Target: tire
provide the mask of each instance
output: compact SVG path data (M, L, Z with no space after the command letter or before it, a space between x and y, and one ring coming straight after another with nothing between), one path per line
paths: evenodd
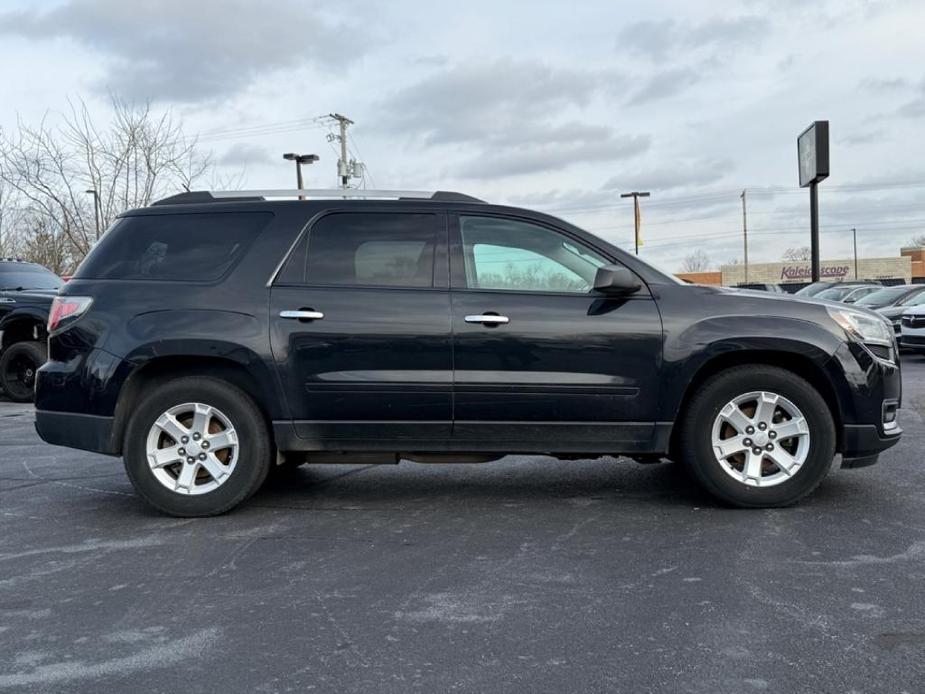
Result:
M836 438L833 417L826 402L813 386L793 373L780 368L761 365L747 365L729 369L714 376L704 383L689 404L681 424L681 451L685 464L693 476L709 493L728 504L745 508L771 508L791 505L812 492L828 474L834 458ZM762 412L773 411L773 419L760 432L756 427L760 420L768 421L768 417L758 417L758 398L748 401L755 394L762 398ZM741 433L728 420L745 424L751 410L755 416ZM732 451L747 443L751 447L723 459L721 453ZM802 414L803 425L788 410ZM787 433L798 430L797 436L787 437ZM714 436L722 446L714 446ZM735 411L745 415L741 420Z
M254 401L241 389L223 380L205 376L195 376L169 381L157 387L138 404L126 427L123 448L123 460L128 477L139 496L159 511L176 517L201 517L223 514L243 502L260 488L267 476L273 452L273 446L265 419ZM149 450L158 452L165 464L156 466L149 462ZM172 412L173 420L181 425L179 429L164 415ZM213 441L212 450L206 450L207 441ZM199 431L204 431L196 441L192 440Z
M33 341L24 341L9 345L0 358L0 387L11 401L19 403L25 403L34 401L35 374L38 369L47 359L47 349L44 343Z

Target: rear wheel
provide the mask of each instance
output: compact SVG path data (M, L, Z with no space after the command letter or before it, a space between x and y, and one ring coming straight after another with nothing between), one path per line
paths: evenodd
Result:
M159 510L170 515L188 517L217 515L226 512L252 495L266 478L270 465L272 446L265 421L258 407L246 393L230 383L209 377L193 377L168 382L156 388L139 404L126 429L123 454L127 473L137 493L147 502Z
M34 399L34 392L36 373L38 369L47 359L47 349L43 343L35 341L25 341L12 344L5 350L0 358L0 386L10 400L21 403L30 402Z
M742 507L773 507L791 505L814 490L830 470L835 451L835 427L828 405L812 385L791 372L775 367L754 365L733 368L716 375L704 383L689 405L681 434L682 453L686 464L698 481L711 493L725 502Z

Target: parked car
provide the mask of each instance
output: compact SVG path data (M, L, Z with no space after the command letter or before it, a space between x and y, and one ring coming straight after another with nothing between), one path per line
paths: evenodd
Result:
M850 285L838 285L815 294L812 298L819 300L835 301L843 303L854 303L860 299L872 293L880 290L880 287L875 285L864 285L860 286Z
M901 319L901 343L904 348L914 352L925 353L925 303L921 303L905 309Z
M917 287L917 291L908 293L901 299L891 306L875 309L878 313L889 321L892 326L900 347L902 347L901 326L902 328L902 316L907 309L925 304L925 285L912 285Z
M877 310L892 306L897 306L907 299L911 299L925 291L925 285L910 284L910 285L903 284L889 287L884 287L857 300L857 305L865 307L872 310Z
M32 401L36 371L46 360L46 326L52 299L63 282L59 277L41 265L10 258L2 258L0 262L0 388L9 399L15 402L27 402Z
M775 293L782 293L785 291L779 286L781 285L766 283L744 283L736 285L736 289L745 289L757 291L763 291Z
M121 456L136 492L157 509L180 517L224 513L254 493L276 463L488 462L510 453L545 454L568 460L610 455L682 461L706 490L725 502L744 507L775 507L794 503L817 487L840 452L844 468L868 465L900 438L901 371L889 325L874 312L764 292L738 292L685 284L607 242L554 217L449 193L401 193L400 199L354 200L350 196L387 197L388 192L336 190L329 199L265 201L252 192L233 197L188 192L121 216L61 290L50 316L49 360L39 371L36 389L36 429L46 442Z
M794 295L804 298L814 297L821 292L832 288L841 287L882 286L879 282L871 281L852 281L838 282L818 281L810 284L796 291Z

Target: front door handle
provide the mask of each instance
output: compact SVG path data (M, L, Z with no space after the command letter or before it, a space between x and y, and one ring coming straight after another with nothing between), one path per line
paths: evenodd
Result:
M510 322L508 317L495 314L483 314L479 315L465 315L465 322L470 323L480 323L486 325L498 325L507 324Z
M286 319L291 319L305 321L320 320L324 318L324 314L322 312L311 309L301 309L297 310L284 310L279 313L280 317Z

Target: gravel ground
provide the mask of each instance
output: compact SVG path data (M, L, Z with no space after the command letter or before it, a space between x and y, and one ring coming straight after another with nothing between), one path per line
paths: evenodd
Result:
M925 356L905 358L904 439L871 468L834 472L817 493L793 509L743 512L719 507L697 490L674 464L643 466L612 460L567 462L518 455L485 466L315 466L271 484L237 512L216 519L180 520L158 516L134 497L119 460L45 445L33 432L31 408L0 402L0 691L47 692L407 692L730 692L922 692L925 685L925 467Z

